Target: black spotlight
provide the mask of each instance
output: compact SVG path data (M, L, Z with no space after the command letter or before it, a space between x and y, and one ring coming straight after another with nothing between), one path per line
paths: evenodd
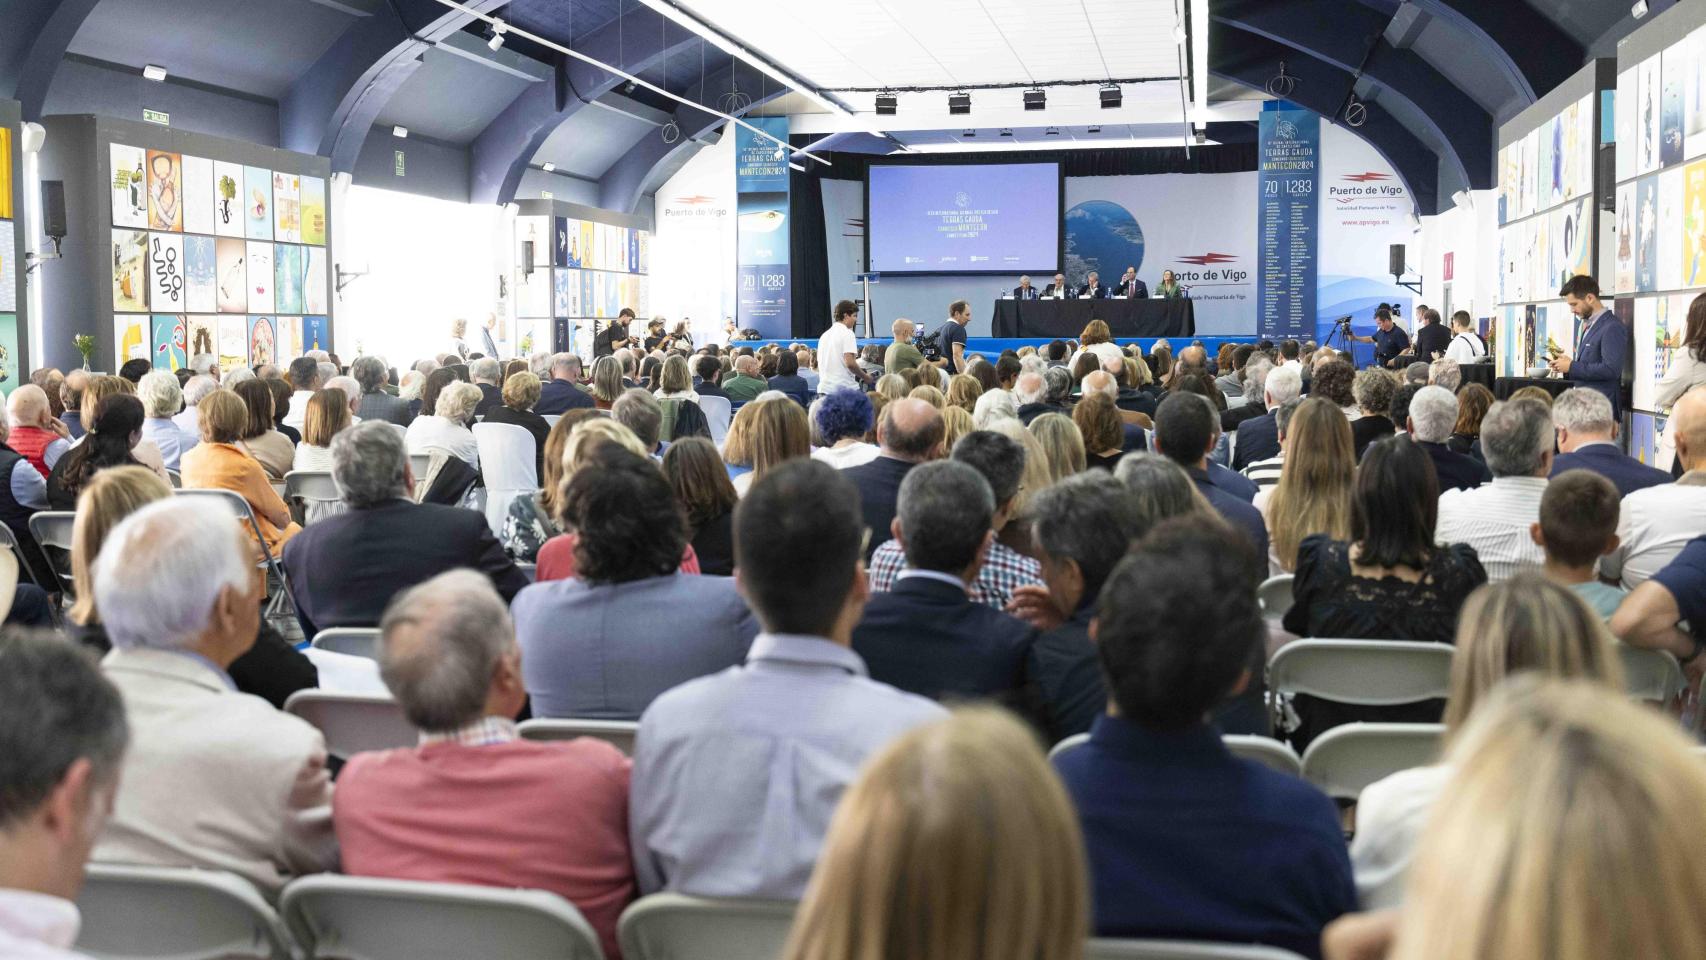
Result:
M1092 125L1087 128L1087 133L1092 135L1100 133L1102 129L1100 125Z
M895 94L886 92L875 95L875 114L882 116L892 116L897 114L898 99Z
M1120 107L1123 101L1122 90L1118 85L1110 85L1099 88L1100 104L1103 109L1115 109Z
M1034 88L1023 91L1023 108L1028 111L1037 110L1044 110L1046 106L1046 92L1040 88Z
M968 139L975 138L978 132L974 129L967 129L962 132L962 137Z
M1001 128L999 132L999 136L1009 138L1013 137L1013 131L1009 128Z
M969 114L971 110L971 98L969 93L963 92L949 94L948 103L948 108L950 115L962 115Z
M1059 129L1053 126L1045 128L1045 136L1056 137L1060 135Z

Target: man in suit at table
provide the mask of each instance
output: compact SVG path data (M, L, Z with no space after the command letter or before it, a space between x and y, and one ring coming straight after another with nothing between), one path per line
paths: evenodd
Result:
M1079 288L1078 295L1080 299L1103 299L1108 297L1108 287L1100 282L1098 272L1092 270L1088 275L1086 284Z
M1067 284L1063 274L1057 273L1050 284L1045 289L1043 295L1045 299L1065 299L1073 296L1073 289Z
M1114 293L1115 298L1130 299L1145 299L1149 297L1149 292L1145 283L1137 277L1136 267L1128 267L1126 271Z
M993 491L985 478L969 465L951 460L920 464L908 472L899 489L897 514L889 529L906 554L906 564L888 592L873 593L853 634L853 650L864 658L872 679L937 701L992 698L1017 708L1026 682L1026 663L1036 633L1028 624L990 606L970 600L968 592L996 535L991 527L996 510Z
M1619 413L1623 374L1630 343L1629 332L1599 298L1599 286L1593 276L1577 275L1565 283L1560 291L1570 309L1584 323L1575 358L1562 351L1548 362L1550 367L1572 382L1598 391L1611 402L1614 420Z
M1021 276L1019 285L1015 287L1012 294L1014 299L1027 300L1033 300L1038 299L1038 290L1032 285L1030 276Z
M348 512L321 520L292 538L281 558L305 637L327 627L377 627L388 601L398 592L448 570L466 566L485 574L507 603L530 581L505 554L481 512L458 507L414 503L409 497L414 481L400 433L391 425L368 421L337 433L331 447L333 479L343 493Z

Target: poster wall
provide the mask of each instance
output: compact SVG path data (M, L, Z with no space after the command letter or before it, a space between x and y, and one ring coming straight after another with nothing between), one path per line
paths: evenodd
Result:
M649 316L651 308L647 278L652 242L650 230L563 215L552 201L529 202L514 224L516 271L514 277L517 351L524 353L544 350L576 352L590 359L593 336L626 307L643 319Z
M1257 227L1259 240L1257 332L1272 339L1308 338L1314 331L1318 269L1318 213L1321 152L1319 115L1311 111L1294 109L1264 109L1259 118Z
M775 140L788 141L788 117L754 118L754 124L776 139L760 136L743 126L736 130L735 180L738 209L737 243L739 260L737 322L742 329L754 329L766 337L787 337L791 331L789 248L789 168L786 154L779 155Z
M9 394L23 379L18 373L23 361L19 353L18 322L19 303L23 296L22 288L23 272L17 258L21 245L21 227L17 222L17 205L14 195L18 185L18 177L13 168L13 153L16 141L14 130L10 125L0 125L0 393Z

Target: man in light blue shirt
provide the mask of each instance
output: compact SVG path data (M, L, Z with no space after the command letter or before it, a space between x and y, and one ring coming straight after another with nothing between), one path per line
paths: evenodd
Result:
M763 626L743 665L681 685L659 696L643 714L635 746L630 798L631 847L641 895L666 890L694 895L799 899L805 890L836 804L866 758L907 730L947 715L933 702L869 679L863 660L851 650L852 631L861 618L869 589L862 561L862 523L856 490L845 476L822 462L802 459L785 464L756 481L734 517L738 587Z
M181 454L197 444L200 438L182 427L173 419L183 404L183 394L175 375L168 371L156 370L142 377L137 388L139 398L144 405L146 417L142 427L143 438L154 443L158 447L165 467L170 470L179 470Z

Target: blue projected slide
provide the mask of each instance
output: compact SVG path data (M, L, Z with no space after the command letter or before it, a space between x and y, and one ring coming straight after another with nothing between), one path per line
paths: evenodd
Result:
M867 179L869 271L883 273L1011 273L1055 271L1060 260L1061 199L1060 169L1058 163L1027 163L1021 164L871 165Z

